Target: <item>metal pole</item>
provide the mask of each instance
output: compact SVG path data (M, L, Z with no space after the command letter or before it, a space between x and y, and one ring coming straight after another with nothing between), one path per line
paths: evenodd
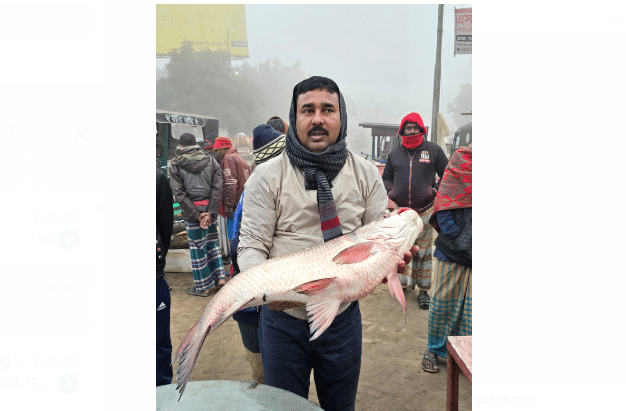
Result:
M440 87L441 77L441 56L442 34L443 11L444 7L443 3L438 5L438 18L437 41L437 46L435 70L434 81L433 102L431 124L432 133L431 134L430 141L434 142L443 147L443 141L439 141L437 134L437 121L439 106Z
M228 26L226 29L227 38L228 56L231 69L232 67L231 49L230 46L229 33Z

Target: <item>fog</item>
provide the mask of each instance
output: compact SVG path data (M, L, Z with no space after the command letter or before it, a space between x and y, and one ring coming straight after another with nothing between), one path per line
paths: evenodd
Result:
M438 5L260 5L254 4L245 6L246 14L249 59L232 61L233 68L245 63L254 66L277 58L284 67L300 62L300 68L307 76L318 75L329 77L335 81L346 98L349 113L348 122L348 146L355 152L371 152L371 131L357 125L363 122L399 124L402 117L414 111L421 115L426 125L431 125L436 50ZM451 131L471 120L471 116L463 116L463 122L455 121L448 107L456 98L463 85L472 83L472 66L471 55L454 55L454 9L472 6L458 4L444 6L441 63L440 111L444 116ZM287 119L290 101L284 97L285 102L278 102L283 111L271 114ZM167 59L157 59L157 68L164 69ZM458 111L471 112L471 102L465 107L457 107ZM290 79L293 84L285 85L290 91L296 83ZM258 124L265 122L267 118L258 118Z

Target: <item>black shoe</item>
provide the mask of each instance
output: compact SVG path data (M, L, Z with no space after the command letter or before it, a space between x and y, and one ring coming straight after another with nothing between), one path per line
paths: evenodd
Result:
M429 310L430 298L426 291L422 290L418 293L417 299L420 309Z

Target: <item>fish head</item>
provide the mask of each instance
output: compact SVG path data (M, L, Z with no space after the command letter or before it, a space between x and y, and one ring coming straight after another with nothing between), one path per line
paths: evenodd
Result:
M402 254L408 251L415 242L419 234L423 228L423 223L417 212L409 208L401 208L391 213L385 215L373 222L363 227L355 232L360 241L369 241L384 242L386 245Z

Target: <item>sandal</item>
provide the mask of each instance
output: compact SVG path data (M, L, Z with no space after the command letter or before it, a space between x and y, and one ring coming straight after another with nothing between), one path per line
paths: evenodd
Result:
M424 355L422 363L422 367L424 371L432 373L436 373L439 371L438 364L438 359L436 354L432 353L431 354L433 355L428 355L429 351L427 349L424 353Z
M420 308L425 310L429 310L430 299L429 295L425 292L420 291L418 294L417 299Z
M195 290L195 287L192 287L187 289L187 294L197 296L203 297L207 297L210 295L207 293L199 292Z

